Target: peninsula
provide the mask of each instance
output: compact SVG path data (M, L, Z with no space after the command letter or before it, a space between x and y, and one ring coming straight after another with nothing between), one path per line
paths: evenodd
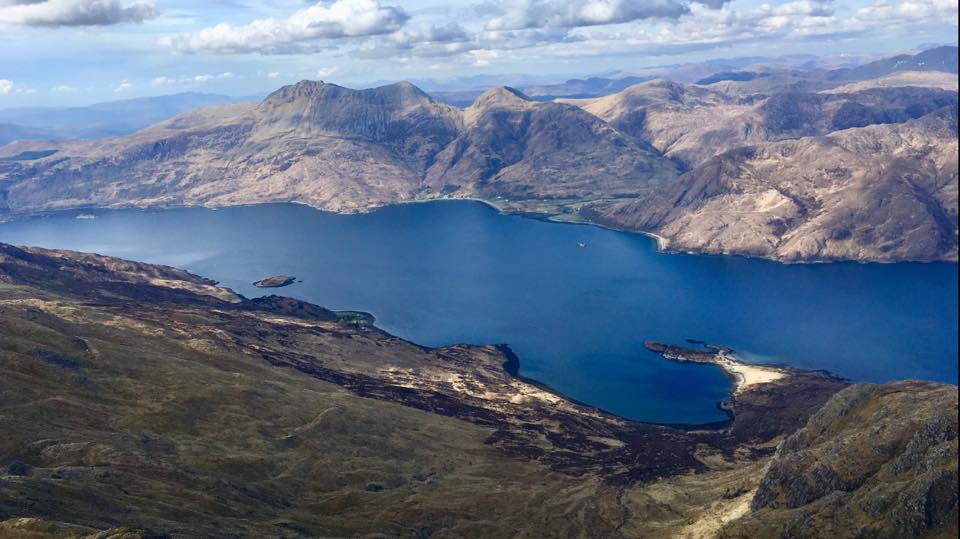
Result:
M699 349L669 345L648 341L643 344L647 349L659 354L667 359L684 362L706 363L716 365L734 381L733 394L735 396L759 384L766 384L785 379L795 375L796 371L784 367L754 364L746 363L736 356L733 350L725 347L702 343Z

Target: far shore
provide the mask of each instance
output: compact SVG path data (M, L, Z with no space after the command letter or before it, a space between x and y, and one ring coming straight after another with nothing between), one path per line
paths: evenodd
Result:
M779 258L728 252L723 253L670 249L670 239L649 231L631 230L599 223L585 219L581 221L568 221L555 219L555 213L527 211L501 206L488 198L466 197L447 197L425 198L392 201L346 210L333 210L296 200L281 200L219 205L195 204L158 204L154 205L122 204L103 206L82 206L9 213L0 213L0 223L9 222L65 212L88 212L93 211L134 209L147 210L168 210L190 208L203 208L213 210L234 207L246 207L267 204L294 204L308 207L318 211L345 215L369 213L390 206L405 204L458 201L467 201L481 203L506 215L519 215L558 224L575 224L592 226L616 232L635 234L652 238L655 242L657 252L667 254L683 254L701 256L730 257L769 261L787 265L796 264L828 264L841 263L874 264L919 263L927 264L940 263L957 264L956 260L864 260L842 259L807 260L786 260Z

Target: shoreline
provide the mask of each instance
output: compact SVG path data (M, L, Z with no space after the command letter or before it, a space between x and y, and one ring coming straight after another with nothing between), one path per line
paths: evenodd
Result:
M670 240L653 232L621 228L585 219L581 221L567 221L555 219L556 214L513 209L499 206L491 200L478 197L437 197L421 199L398 200L351 210L333 210L320 207L303 201L291 200L264 201L224 205L190 204L160 204L152 205L122 204L114 206L95 206L89 205L63 208L11 213L0 213L0 224L39 217L45 217L61 213L124 210L136 209L145 211L156 210L194 209L199 208L214 210L238 207L249 207L270 204L292 204L308 207L317 211L339 215L357 215L369 213L391 206L422 203L463 201L480 203L496 211L502 215L517 215L555 224L590 226L614 232L643 236L654 240L657 254L737 258L751 260L761 260L786 265L843 264L848 263L863 265L877 264L886 265L907 263L912 264L945 264L960 265L960 260L943 259L923 260L861 260L855 259L787 260L779 258L735 253L723 253L700 251L685 251L670 248Z
M801 374L820 374L839 381L843 379L827 371L802 371L787 365L777 364L757 364L748 362L737 356L734 350L726 347L704 343L700 344L701 348L694 348L671 345L646 340L644 347L648 350L659 355L665 359L678 362L702 363L716 366L734 382L729 397L734 399L757 386L778 382L788 382L793 378Z

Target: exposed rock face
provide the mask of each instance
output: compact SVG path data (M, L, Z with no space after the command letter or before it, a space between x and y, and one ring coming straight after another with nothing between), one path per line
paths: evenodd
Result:
M665 238L670 249L763 256L792 261L847 259L874 260L955 260L957 255L957 108L949 107L906 123L842 130L823 137L811 137L732 150L710 159L682 176L670 189L651 197L595 204L583 210L590 219L628 229L654 231Z
M266 98L257 108L255 125L248 144L278 140L307 140L318 137L354 138L386 146L412 171L421 176L432 163L434 156L456 136L461 122L459 110L436 101L410 83L403 82L374 89L355 90L321 82L305 81L298 84L281 88Z
M957 387L915 382L901 382L883 385L856 385L838 393L800 430L786 439L779 447L751 502L751 513L725 528L723 537L866 537L885 538L908 537L955 537L957 533L958 505Z
M427 176L427 181L436 191L455 192L455 187L487 196L504 196L512 198L581 198L599 195L614 196L642 192L654 185L672 180L675 176L674 166L647 147L643 147L594 116L570 105L534 102L515 89L497 88L485 92L464 113L464 132L440 154Z
M610 123L616 128L650 143L653 147L687 167L695 167L715 155L740 146L829 134L835 131L868 125L906 122L945 107L957 105L957 93L948 89L913 87L871 87L853 93L782 91L769 95L733 96L708 88L659 80L636 85L620 93L593 100L569 100Z

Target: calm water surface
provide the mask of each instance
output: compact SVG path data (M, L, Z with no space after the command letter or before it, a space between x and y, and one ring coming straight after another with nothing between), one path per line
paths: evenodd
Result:
M672 363L642 349L644 339L682 344L687 337L730 346L750 361L787 363L801 368L824 369L855 380L880 381L910 377L957 383L957 264L839 264L787 265L745 258L659 254L650 238L587 226L556 224L501 214L477 202L443 202L394 206L364 215L342 216L286 203L212 210L202 209L96 211L96 220L77 220L75 211L0 225L0 241L94 252L182 267L219 281L248 297L265 294L250 282L277 273L296 275L304 281L280 292L332 308L370 311L387 331L424 345L507 342L521 358L521 372L578 399L634 419L667 422L706 422L725 418L715 405L728 391L731 383L713 366Z

